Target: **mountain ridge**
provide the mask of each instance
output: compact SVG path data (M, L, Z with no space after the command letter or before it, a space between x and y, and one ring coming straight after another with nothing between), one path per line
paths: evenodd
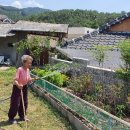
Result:
M22 19L31 15L36 14L47 12L52 10L37 7L29 7L20 9L15 7L10 6L6 6L0 5L0 14L4 15L8 15L7 16L15 21L20 20L18 19Z

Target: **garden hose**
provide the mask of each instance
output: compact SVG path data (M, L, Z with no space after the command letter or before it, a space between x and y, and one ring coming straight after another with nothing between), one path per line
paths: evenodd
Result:
M38 78L39 79L37 79L31 83L30 84L30 85L34 84L37 80L45 79L47 77L52 76L60 72L61 71L54 71L54 72L48 75L41 77L39 77L31 73L31 75ZM0 103L2 103L10 99L12 97L6 97L8 98L4 98L0 100Z
M12 97L6 97L8 98L4 98L0 100L0 104L2 104L6 101L10 99ZM6 113L8 112L4 110L3 110L0 108L0 110ZM0 128L0 130L1 130L1 129Z
M10 99L12 97L6 97L8 98L4 98L0 100L0 104Z

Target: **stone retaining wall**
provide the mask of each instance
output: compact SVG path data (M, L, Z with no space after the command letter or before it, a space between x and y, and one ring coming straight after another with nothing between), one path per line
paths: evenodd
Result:
M74 60L72 61L73 62L64 60L53 58L50 59L50 64L62 63L66 63L72 65L73 63L77 63L81 66L76 69L68 70L71 75L75 77L76 76L78 76L84 74L89 74L92 78L92 80L94 84L98 83L102 83L104 86L115 85L120 84L118 85L123 85L123 81L117 78L116 74L114 70L102 68L91 66L87 65L89 64L89 61L86 59L82 59L74 58Z

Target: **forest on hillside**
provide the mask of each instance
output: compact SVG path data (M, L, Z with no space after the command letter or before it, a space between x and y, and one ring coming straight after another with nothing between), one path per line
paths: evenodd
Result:
M125 14L125 12L117 13L106 13L90 10L82 10L76 9L78 10L64 10L54 11L46 12L34 15L29 16L28 19L28 20L32 21L41 22L58 23L65 24L69 24L69 26L73 26L78 27L82 26L86 27L97 28L106 23L107 22L108 22L118 17L120 17L120 16Z
M106 23L120 16L125 14L125 12L123 11L120 13L108 13L100 12L93 10L83 10L79 9L75 10L71 9L67 9L55 11L52 11L48 9L44 9L36 7L32 7L20 9L14 7L8 6L0 6L0 14L6 15L10 18L15 21L22 20L26 20L40 22L56 23L65 24L69 24L69 26L73 26L77 27L84 26L84 27L97 28Z

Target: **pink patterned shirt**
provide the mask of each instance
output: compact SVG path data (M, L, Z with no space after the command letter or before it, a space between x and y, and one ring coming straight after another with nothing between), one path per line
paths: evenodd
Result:
M19 84L24 86L25 85L30 81L31 81L31 78L29 69L24 69L23 67L19 67L17 70L15 80L17 80Z

